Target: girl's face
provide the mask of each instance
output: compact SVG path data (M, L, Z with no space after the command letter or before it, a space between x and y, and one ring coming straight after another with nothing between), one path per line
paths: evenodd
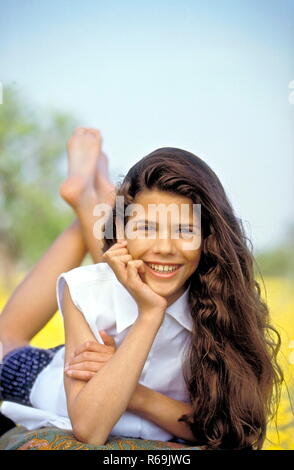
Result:
M126 230L126 238L128 242L128 250L133 259L142 259L145 264L145 274L140 274L141 278L155 292L168 300L168 306L182 295L188 285L187 281L196 269L200 260L202 247L201 234L201 218L193 210L193 203L191 199L174 193L157 190L145 190L137 194L134 204L140 205L140 212L135 212L129 216L127 226L131 227L132 234ZM171 212L167 208L172 204L174 208L173 214L178 214L177 218L171 217ZM174 223L178 220L178 225Z

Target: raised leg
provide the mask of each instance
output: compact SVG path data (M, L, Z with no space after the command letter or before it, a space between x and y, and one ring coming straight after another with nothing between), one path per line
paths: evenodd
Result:
M74 142L74 149L68 147L69 167L69 176L60 188L60 194L73 208L77 216L76 220L58 237L11 295L0 316L0 338L3 348L3 355L17 347L28 344L38 331L44 327L57 310L56 290L56 280L59 274L80 265L88 251L95 263L100 262L102 254L101 250L102 244L93 236L93 225L96 220L92 214L94 206L100 202L113 203L115 196L115 190L108 177L107 166L107 157L101 150L100 134L80 129ZM87 141L89 144L89 134L93 134L96 145L96 155L92 147L92 155L83 153L81 157L77 158L77 145L81 146L80 151L87 150ZM92 157L92 167L87 157L88 168L85 168L85 155Z
M69 174L67 179L63 183L60 188L60 193L62 197L74 210L80 222L85 243L93 259L96 263L101 261L101 255L102 241L95 238L93 232L93 228L97 218L93 215L93 211L96 205L100 203L106 203L113 206L115 199L115 187L110 180L108 170L108 159L105 153L101 149L102 138L99 132L93 129L78 128L71 138L68 143L68 160ZM87 155L87 167L85 164L85 155Z
M77 219L57 238L47 251L36 264L28 273L12 294L4 308L0 316L0 340L2 341L5 355L11 349L20 345L28 343L40 329L42 329L57 310L57 304L55 288L57 278L60 273L71 269L80 265L86 253L86 248L82 234L80 223Z

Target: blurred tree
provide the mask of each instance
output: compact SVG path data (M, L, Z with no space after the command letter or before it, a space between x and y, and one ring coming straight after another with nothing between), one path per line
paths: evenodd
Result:
M61 199L59 195L59 186L65 175L62 166L66 161L66 143L76 125L75 120L70 116L62 112L33 110L12 85L4 87L3 103L0 106L0 242L1 270L9 286L11 280L9 274L15 265L24 269L30 268L56 237L70 222L73 218L72 212Z

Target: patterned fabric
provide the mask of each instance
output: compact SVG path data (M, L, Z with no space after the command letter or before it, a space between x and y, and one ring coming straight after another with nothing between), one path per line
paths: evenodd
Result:
M3 358L2 364L0 366L0 401L6 400L29 406L32 406L30 399L30 393L35 380L44 367L48 365L58 350L64 346L63 344L48 349L38 348L29 345L14 349L6 354Z
M86 444L77 440L71 431L63 430L53 427L44 427L37 430L28 430L22 426L18 426L3 434L0 438L0 450L152 450L157 449L162 450L175 449L202 450L201 447L191 446L180 443L170 441L164 442L156 440L149 440L129 437L111 436L105 445L98 446L90 444Z

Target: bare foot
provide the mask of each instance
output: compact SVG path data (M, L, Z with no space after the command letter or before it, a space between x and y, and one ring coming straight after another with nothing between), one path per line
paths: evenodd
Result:
M115 199L115 190L116 190L115 186L111 181L109 175L108 164L109 166L108 158L105 152L101 151L97 161L97 164L95 178L95 186L97 194L100 200L104 201L107 203L112 204Z
M95 183L96 183L95 177L98 160L101 150L102 138L99 130L80 127L76 129L67 144L68 162L68 176L64 182L60 185L60 194L63 199L72 206L75 210L89 199L95 199L96 193Z

